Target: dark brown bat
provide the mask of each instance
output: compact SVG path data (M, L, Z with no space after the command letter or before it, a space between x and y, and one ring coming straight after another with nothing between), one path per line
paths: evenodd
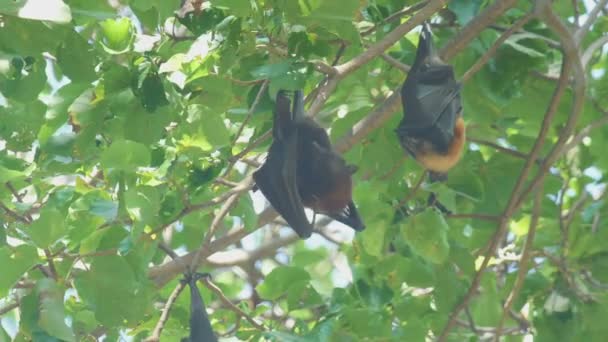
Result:
M188 275L184 281L187 282L190 288L191 301L190 316L190 332L189 339L184 338L182 341L197 342L217 342L217 338L213 331L207 314L206 309L199 290L197 284L198 279L209 275L208 274L192 273Z
M453 67L443 62L437 54L434 48L431 32L428 23L424 23L420 36L415 60L401 90L401 94L404 116L396 131L402 147L426 169L431 171L431 178L439 179L444 178L447 171L457 164L461 157L465 139L465 128L462 116L462 106L460 94L461 85L455 80Z
M272 205L301 238L307 238L312 234L314 223L309 222L305 214L304 207L311 208L315 213L322 213L359 231L365 227L352 200L352 174L357 170L356 166L347 164L340 154L334 151L326 131L311 118L304 115L303 94L300 90L295 92L293 107L290 111L291 102L284 91L280 90L277 95L274 115L273 140L265 162L253 175L256 185Z

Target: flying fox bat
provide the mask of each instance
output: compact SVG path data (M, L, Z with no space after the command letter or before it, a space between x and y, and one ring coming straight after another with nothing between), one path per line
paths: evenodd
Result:
M272 205L301 238L307 238L312 234L314 223L309 222L305 214L304 207L312 209L314 213L322 213L358 231L362 231L365 227L352 200L352 175L357 169L355 165L350 165L333 149L326 131L311 118L305 115L302 91L296 90L291 110L291 102L285 91L281 90L277 95L274 113L273 132L273 140L265 162L253 175L256 185Z
M213 331L207 314L206 309L199 290L197 286L197 281L203 277L209 276L208 274L196 273L188 273L183 281L189 284L191 297L190 320L190 333L189 338L184 338L180 340L183 342L216 342L218 341Z
M444 179L447 171L457 164L461 157L465 139L465 128L462 116L462 106L460 94L461 85L455 80L453 67L443 62L435 51L429 25L424 23L420 36L415 60L401 90L401 97L404 115L396 131L402 147L426 169L431 171L431 179Z

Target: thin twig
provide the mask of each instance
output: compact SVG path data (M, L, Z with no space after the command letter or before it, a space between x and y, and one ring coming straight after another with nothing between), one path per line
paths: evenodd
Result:
M236 144L242 132L249 121L252 115L255 111L262 97L266 92L269 82L267 79L261 86L248 112L246 117L243 121L237 132L234 140L232 146ZM229 164L226 168L223 174L224 177L230 173L235 164L238 159L233 161L231 160Z
M574 40L577 44L581 42L584 36L589 30L591 26L595 21L600 11L608 4L608 0L601 0L596 3L596 5L587 15L586 21L582 24L580 28L575 32L574 36Z
M487 221L494 222L498 222L501 220L501 216L495 215L481 214L477 214L472 213L468 214L450 214L445 216L446 218L453 219L474 219Z
M23 203L23 196L20 194L18 192L14 187L10 181L5 183L6 187L10 190L13 195L17 200L19 203Z
M252 150L259 145L267 140L272 137L272 130L268 130L255 140L252 142L244 149L237 154L231 157L229 160L231 163L235 163L245 156L246 155Z
M215 285L208 277L206 277L201 279L207 288L208 288L217 295L222 302L227 308L236 313L239 317L243 318L249 322L252 326L261 331L266 331L266 328L261 324L257 322L249 315L237 306L229 299L225 295L220 288Z
M494 142L467 136L467 140L474 143L479 145L483 145L491 147L501 152L523 159L528 159L528 155L522 152L504 147ZM538 162L542 162L540 159Z
M410 188L408 195L403 198L397 205L397 207L400 207L404 205L411 200L415 196L422 184L428 172L424 171L425 172L422 172L419 178L415 184L412 188Z
M268 86L269 82L268 80L265 80L262 84L251 107L242 123L238 130L232 143L234 146L237 142L242 133L242 132L249 121L250 120L257 103L259 102L262 96L266 90Z
M385 18L380 22L366 30L361 33L361 36L366 36L372 33L378 29L378 27L399 19L415 12L427 5L428 0L424 0L426 1L421 1L413 5L405 7L402 9L392 14Z
M224 236L218 238L211 243L208 247L199 254L200 249L193 251L174 260L169 261L161 265L151 267L148 272L148 277L154 281L157 287L162 287L177 275L186 272L196 256L201 262L206 258L214 253L222 250L239 241L249 234L251 231L241 227L236 229Z
M520 262L518 266L518 271L516 279L512 289L503 307L503 311L502 316L496 328L495 342L499 342L501 334L507 315L510 314L513 303L518 296L523 286L528 270L528 263L532 253L531 254L539 218L543 196L543 189L542 184L536 191L532 211L531 218L526 240L524 244Z
M0 308L0 316L1 316L19 307L19 302L17 301L10 303Z
M474 18L447 43L440 51L440 56L445 60L451 59L456 53L463 50L474 38L478 36L481 31L489 25L496 22L499 17L508 10L516 5L517 0L497 0Z
M168 320L171 309L177 299L186 286L186 282L179 281L175 288L172 292L164 306L159 319L152 333L149 337L144 340L146 342L155 342L160 341L160 336L165 325Z
M197 270L200 263L201 256L204 250L208 249L209 244L214 236L217 229L224 218L237 202L243 192L248 191L251 187L253 183L253 178L249 175L236 187L232 189L235 191L224 203L218 212L214 217L212 222L205 236L190 265L190 269L193 273Z
M379 56L383 59L388 63L393 66L405 73L409 72L411 68L410 66L405 64L385 53L383 53Z
M214 181L214 183L226 186L232 188L238 186L238 183L225 179L226 178L217 177Z
M464 311L468 321L471 331L476 334L479 334L479 332L477 328L476 327L476 323L475 325L474 320L469 308L467 306Z
M45 248L44 251L45 257L47 260L47 262L51 276L56 282L58 279L57 271L54 264L53 257L51 251L47 248Z
M208 201L196 204L192 204L187 206L180 211L173 219L150 232L148 235L151 235L159 233L184 217L193 212L205 209L211 207L215 206L226 201L230 198L236 193L240 193L246 190L242 188L243 184L239 183L240 185L233 188L212 199Z
M588 68L590 62L593 57L593 55L596 51L601 49L604 45L608 43L608 34L602 36L590 44L584 52L581 58L583 67L586 69Z
M485 65L495 54L498 49L513 33L521 28L535 16L532 12L528 12L522 17L517 20L509 29L504 32L484 54L481 58L479 58L471 68L465 72L461 79L461 83L465 83Z
M0 209L4 210L9 216L16 220L26 224L30 224L31 223L28 219L23 216L20 215L12 210L6 206L0 201Z
M339 75L343 76L352 72L381 54L415 27L421 24L449 2L446 0L431 0L428 3L406 22L398 26L380 41L371 46L362 53L349 61L337 66L336 67Z

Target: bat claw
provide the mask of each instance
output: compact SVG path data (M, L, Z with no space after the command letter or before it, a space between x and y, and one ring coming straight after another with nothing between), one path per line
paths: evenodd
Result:
M180 281L183 283L189 283L192 281L196 282L200 279L204 278L211 279L211 274L207 272L191 272L189 271L184 274L184 279L183 277Z

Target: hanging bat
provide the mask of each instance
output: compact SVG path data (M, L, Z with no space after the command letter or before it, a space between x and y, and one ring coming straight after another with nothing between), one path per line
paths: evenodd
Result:
M197 284L198 279L209 275L208 274L194 273L190 273L185 280L188 284L190 288L191 301L190 316L190 332L189 339L184 338L182 341L197 342L217 342L217 338L214 334L207 314L206 309L199 290Z
M444 179L448 170L457 164L461 157L465 139L465 128L462 116L462 107L460 93L461 84L455 80L453 67L443 62L435 51L429 24L425 22L420 35L415 60L401 90L401 97L404 115L396 131L402 146L418 163L431 172L431 179Z
M264 163L253 175L257 187L264 195L275 209L297 233L302 238L308 238L313 232L314 222L309 222L303 207L311 208L315 214L319 213L324 214L358 231L362 231L365 227L352 200L352 174L358 170L356 166L348 164L332 147L327 132L311 118L305 115L302 91L296 91L292 109L290 109L291 102L285 91L281 90L277 95L274 113L273 132L273 140Z

